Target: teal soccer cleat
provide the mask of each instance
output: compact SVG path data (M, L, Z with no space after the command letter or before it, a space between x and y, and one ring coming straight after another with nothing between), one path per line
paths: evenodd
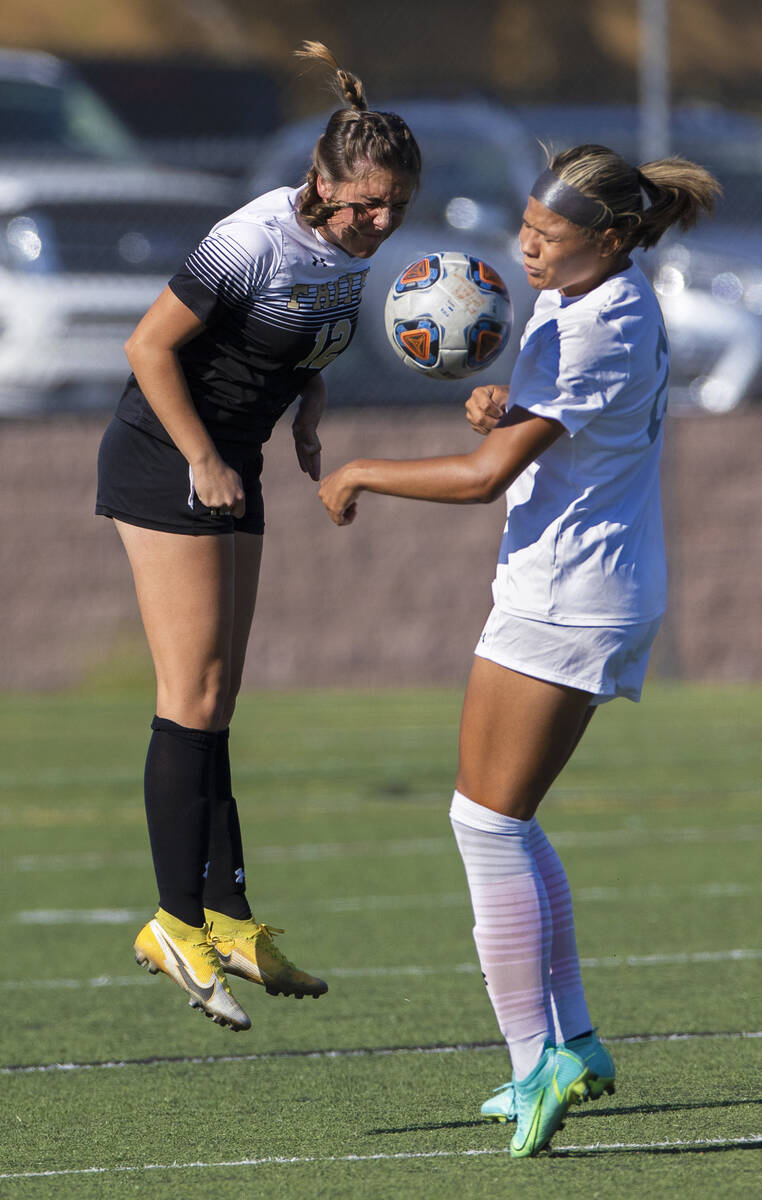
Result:
M588 1099L598 1100L604 1092L610 1095L614 1095L616 1069L611 1055L598 1038L595 1029L592 1032L563 1044L563 1048L571 1051L583 1060L588 1069ZM496 1122L504 1123L516 1120L516 1102L514 1084L511 1080L495 1088L492 1095L482 1104L480 1112L483 1117Z
M589 1071L588 1081L589 1097L593 1100L598 1099L604 1092L610 1095L615 1093L615 1083L616 1069L610 1053L597 1037L597 1030L592 1030L589 1034L564 1042L563 1048L572 1052L582 1059Z
M483 1103L480 1111L482 1116L501 1123L516 1120L516 1104L514 1084L511 1080L494 1089L492 1096Z
M547 1147L556 1131L560 1128L571 1105L580 1102L587 1094L588 1068L580 1057L563 1047L555 1047L547 1041L539 1063L526 1079L514 1083L517 1127L510 1144L510 1152L512 1159L534 1156Z

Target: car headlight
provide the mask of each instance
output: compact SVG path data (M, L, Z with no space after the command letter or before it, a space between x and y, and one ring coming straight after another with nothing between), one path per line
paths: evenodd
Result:
M9 221L6 228L6 240L11 257L17 260L20 266L36 262L42 254L43 245L39 230L34 220L29 217L17 217Z
M44 222L30 215L15 215L0 226L0 261L11 270L29 272L41 272L51 269L52 247L52 237Z

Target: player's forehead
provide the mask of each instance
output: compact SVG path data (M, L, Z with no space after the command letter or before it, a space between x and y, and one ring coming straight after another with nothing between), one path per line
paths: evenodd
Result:
M530 195L523 214L523 223L539 232L554 237L568 237L580 232L580 227L554 212Z
M337 185L341 198L365 202L374 201L397 204L406 202L410 198L413 188L412 180L406 175L388 168L371 168L358 172L353 178Z

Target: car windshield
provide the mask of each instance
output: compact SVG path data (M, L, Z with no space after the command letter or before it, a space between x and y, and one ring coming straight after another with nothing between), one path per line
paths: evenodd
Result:
M420 137L424 166L420 194L414 203L417 217L440 217L454 198L461 197L483 205L496 206L507 211L507 226L518 226L525 199L521 183L512 172L510 152L490 141L474 138L454 139L452 135L433 135L429 133Z
M16 79L1 79L0 84L0 151L32 156L58 151L85 157L122 160L139 158L138 149L130 134L87 87L73 80L64 87L43 85L32 81Z

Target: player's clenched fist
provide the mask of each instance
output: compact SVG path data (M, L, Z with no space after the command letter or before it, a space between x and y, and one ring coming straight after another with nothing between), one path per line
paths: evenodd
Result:
M498 385L483 385L474 389L465 404L467 420L475 432L485 435L491 431L505 412L509 390L508 386Z
M346 525L352 523L357 514L357 506L356 499L360 490L356 485L351 482L350 475L352 465L351 463L333 472L324 478L319 489L319 495L332 520L338 525Z

